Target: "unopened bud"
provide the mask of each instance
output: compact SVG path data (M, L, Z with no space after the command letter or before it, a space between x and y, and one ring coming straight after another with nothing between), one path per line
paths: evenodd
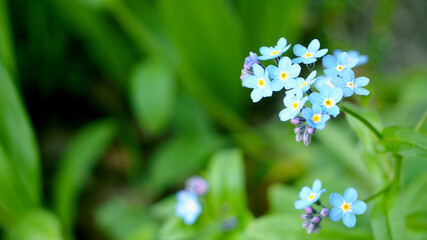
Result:
M295 117L289 121L291 122L291 123L295 125L297 125L301 123L301 119L299 117Z
M307 220L312 218L312 215L310 214L302 214L301 217L303 220Z
M311 214L316 211L311 207L309 206L305 207L304 209L307 215L308 214Z
M320 213L321 216L323 217L327 217L329 214L329 209L325 208L323 208Z
M321 220L322 219L318 216L315 216L312 221L314 223L319 223Z
M310 126L308 129L308 132L311 134L315 134L315 128Z

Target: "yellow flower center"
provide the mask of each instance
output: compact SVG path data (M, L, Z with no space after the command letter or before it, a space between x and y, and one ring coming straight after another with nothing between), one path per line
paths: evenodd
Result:
M343 66L340 65L336 68L340 71L344 70L343 69Z
M307 53L303 56L306 58L308 58L312 57L312 53Z
M272 52L271 55L275 55L279 53L280 52L276 50Z
M305 83L304 81L301 85L301 87L303 87L307 85L306 81Z
M317 123L318 122L320 121L320 114L317 114L312 117L313 122Z
M298 102L294 102L292 106L293 109L297 109L298 107Z
M351 82L347 82L347 86L351 88L354 88L356 86Z
M309 195L311 196L308 197L308 200L313 200L315 198L315 194L313 193Z
M342 206L342 208L344 211L348 211L350 209L350 205L348 203L344 203Z
M258 84L260 85L258 86L262 86L261 87L265 85L265 83L263 79L259 79Z
M332 101L330 99L326 99L324 103L326 105L324 106L330 107L332 105Z
M287 77L287 73L286 72L282 72L281 74L281 78L284 79L288 78Z

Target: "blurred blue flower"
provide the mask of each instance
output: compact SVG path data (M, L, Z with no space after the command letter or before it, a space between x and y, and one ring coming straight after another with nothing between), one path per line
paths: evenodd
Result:
M201 213L201 206L197 198L197 195L194 193L182 190L177 193L177 198L178 202L175 206L175 212L178 217L182 218L187 225L192 225L196 220Z
M261 97L268 97L272 96L272 91L270 87L270 81L268 75L268 71L265 71L260 65L255 63L253 66L253 71L255 75L255 76L251 75L245 76L242 83L245 87L254 89L251 93L251 98L253 102L257 102L263 98Z
M301 113L302 116L306 119L308 124L313 127L317 129L322 129L325 127L325 123L330 119L330 116L323 111L321 106L318 104L313 104L312 109L308 108L304 108Z
M340 87L332 88L328 85L324 85L320 87L320 93L316 92L311 93L309 96L309 101L313 104L318 104L322 107L324 111L331 115L335 117L339 114L340 110L336 103L338 103L342 100L343 96L343 91Z
M294 205L296 209L303 209L319 200L319 199L321 195L325 190L326 189L321 189L321 181L317 178L313 183L311 190L308 186L304 186L299 193L300 200L294 201Z
M358 95L365 95L363 96L369 95L369 91L363 88L361 88L365 86L369 83L369 79L366 77L359 77L355 79L354 72L350 70L344 70L343 73L343 78L338 78L340 77L334 78L332 79L332 83L337 86L343 89L343 91L344 97L348 97L353 95L353 92Z
M351 50L347 52L350 58L349 60L356 59L354 58L358 59L356 66L359 66L367 63L369 59L368 56L364 55L360 55L358 51L354 50ZM333 52L333 56L337 58L339 54L340 54L344 51L340 50L334 50Z
M366 203L362 201L357 201L358 193L354 188L347 188L344 193L344 197L337 193L332 193L330 196L330 203L333 207L330 212L329 216L332 221L339 221L342 217L344 225L350 228L354 227L356 223L356 219L355 214L359 215L364 213L366 211L367 207Z
M271 79L272 79L271 84L271 90L274 91L280 91L284 87L285 89L289 89L294 85L296 80L294 79L300 74L301 68L298 64L292 64L291 59L287 57L282 57L278 63L278 67L271 65L266 68L266 72L267 70Z
M319 77L317 77L315 82L314 85L317 90L319 90L321 86L326 85L331 86L329 87L333 88L337 87L332 83L332 76L327 76L323 75Z
M266 47L264 46L260 48L260 53L263 55L257 58L260 60L266 60L273 59L279 57L290 48L291 45L290 44L286 46L287 42L285 38L284 39L283 37L279 39L276 46L274 47Z
M356 58L350 58L350 57L347 52L343 52L339 54L338 54L336 58L334 56L330 55L325 56L322 60L322 62L325 68L324 73L328 76L338 76L336 75L342 76L343 70L346 69L352 70L351 69L357 65L358 59Z
M202 196L206 194L208 190L208 184L205 179L199 176L193 176L186 181L186 190L190 192L196 193L198 196Z
M302 78L297 78L296 81L296 86L293 87L299 87L301 89L302 93L305 93L315 81L317 79L314 79L317 73L317 71L314 71L310 73L310 74L306 79Z
M280 120L283 121L287 121L294 118L295 116L299 114L305 103L307 102L308 98L307 96L303 98L302 97L302 93L300 89L292 89L294 90L287 91L283 101L286 108L282 110L279 114Z
M299 44L295 45L293 49L294 54L298 57L292 60L293 63L301 63L308 64L313 63L317 61L317 58L319 58L325 55L328 51L328 49L324 49L320 50L320 44L319 40L315 39L310 42L310 43L307 48Z

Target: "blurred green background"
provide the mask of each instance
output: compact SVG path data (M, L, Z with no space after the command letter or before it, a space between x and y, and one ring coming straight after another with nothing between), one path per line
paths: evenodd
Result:
M273 46L280 37L285 37L289 43L306 45L314 38L319 38L322 48L356 50L370 57L369 63L356 69L356 75L370 78L368 97L350 99L380 129L394 125L413 128L424 113L427 105L427 37L425 13L427 2L422 0L178 0L0 0L0 220L2 235L4 239L258 239L299 239L307 237L300 225L299 213L292 208L300 188L319 177L329 192L342 192L349 186L358 188L360 198L366 198L380 188L388 178L392 164L385 154L379 154L374 150L375 138L355 120L342 115L328 122L324 130L318 131L309 147L296 143L291 124L279 122L278 114L283 107L282 92L253 105L249 89L243 88L239 78L244 59L250 51L258 52L259 46ZM427 187L425 158L412 157L403 163L405 193L402 221L409 239L427 239L427 208L422 205L427 196L417 194ZM207 205L212 209L203 213L195 226L187 227L174 216L175 192L183 188L185 179L196 174L206 177L211 185L220 177L226 186L221 194L207 196ZM382 239L376 229L377 223L385 220L370 212L358 218L355 230L346 229L339 223L326 225L317 239ZM229 216L237 216L238 228L229 232L220 230L219 223ZM268 213L265 221L253 220ZM228 201L229 205L226 211L222 204Z

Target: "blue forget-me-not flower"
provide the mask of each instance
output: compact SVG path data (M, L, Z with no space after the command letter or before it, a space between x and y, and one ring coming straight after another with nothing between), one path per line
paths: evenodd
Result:
M316 80L315 77L317 73L317 71L313 70L306 79L302 78L297 78L296 81L296 86L294 87L297 87L301 89L302 93L305 93L315 81Z
M317 90L319 90L321 86L326 85L331 86L329 87L333 88L337 87L332 83L332 76L327 76L323 75L319 77L317 77L315 82L314 85Z
M338 103L342 100L343 96L343 91L340 87L335 88L331 88L331 87L327 85L324 85L319 88L320 93L316 92L313 92L313 93L309 95L309 101L313 104L318 104L322 107L324 111L331 115L335 117L339 114L340 110L336 103Z
M317 129L322 129L325 127L325 123L330 119L330 116L323 111L322 107L318 104L313 104L312 109L308 108L304 108L301 113L301 114L307 121L308 125Z
M310 42L310 43L307 48L299 44L295 45L293 49L294 54L298 57L292 60L293 63L300 63L309 64L313 63L317 61L317 58L323 57L328 51L327 49L323 49L319 50L320 48L320 44L319 40L315 39Z
M254 65L253 63L253 71L255 75L249 75L245 77L244 78L242 83L245 87L249 88L253 88L253 91L251 93L251 97L253 101L254 102L258 102L263 97L268 97L272 96L272 91L270 87L270 81L268 76L268 72L264 70L264 68L260 66L261 65L255 63Z
M348 59L350 60L356 58L358 59L356 66L359 66L367 63L369 59L368 56L364 55L360 55L358 51L354 50L351 50L347 52L350 58ZM337 56L343 52L344 51L338 49L333 51L333 55L335 58L339 57Z
M260 48L260 53L263 55L258 57L259 60L266 60L273 59L279 57L290 48L291 45L286 45L287 43L286 39L283 37L279 39L276 46L274 47L266 47L264 46Z
M333 84L343 89L344 97L348 97L353 95L353 92L358 95L369 95L369 91L363 88L361 88L365 86L369 83L369 79L366 77L359 77L355 79L354 72L350 70L344 70L343 73L343 78L333 78L332 81Z
M329 199L330 203L333 207L330 212L329 216L332 221L339 221L342 217L344 225L350 228L354 227L356 223L356 219L355 214L359 215L364 213L366 211L367 207L366 203L362 201L357 201L358 193L354 188L347 188L344 193L344 197L337 193L332 193Z
M182 218L187 225L192 225L196 220L201 213L201 206L199 202L195 193L187 191L182 190L177 193L177 197L178 201L176 205L175 206L175 212L178 217Z
M292 64L292 63L291 59L287 57L284 57L279 60L278 67L277 67L273 65L269 65L266 69L268 72L271 79L271 90L274 91L279 91L283 89L283 87L286 89L290 89L294 85L295 79L300 74L301 68L298 64Z
M318 201L321 195L327 189L321 189L321 181L317 178L313 183L312 188L305 186L302 188L299 194L300 200L294 201L294 205L296 209L303 209L306 207L311 205L317 201Z
M347 69L351 69L357 65L358 59L356 58L350 58L350 57L347 52L343 52L339 54L338 54L336 58L334 56L330 55L325 56L322 60L323 65L326 69L324 71L325 75L330 76L338 76L336 75L342 76L343 72L343 70Z
M283 100L284 104L287 107L279 113L280 120L283 121L287 121L291 119L292 119L298 115L306 102L307 102L308 98L307 96L303 98L302 91L298 88L297 88L287 92L287 93Z

